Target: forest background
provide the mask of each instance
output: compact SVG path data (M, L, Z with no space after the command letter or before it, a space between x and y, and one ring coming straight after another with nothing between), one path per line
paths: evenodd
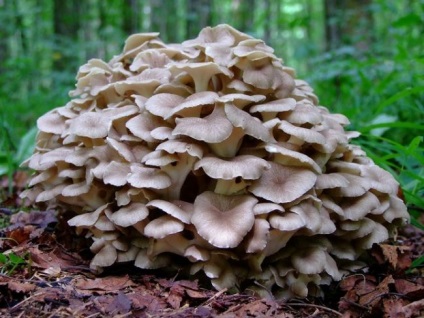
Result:
M19 168L19 164L32 153L36 131L36 119L45 112L65 104L69 99L67 93L74 87L77 68L91 58L100 58L107 61L120 52L127 37L132 33L157 31L164 42L180 42L195 37L204 26L225 23L264 41L275 49L276 55L282 58L285 64L296 69L298 77L307 80L314 88L322 104L334 112L345 114L352 121L348 129L360 131L362 135L356 142L360 144L374 161L394 174L401 184L415 226L423 227L418 220L424 208L424 49L424 0L143 0L122 0L110 1L96 0L74 1L50 0L0 0L0 175L8 175L9 189L1 189L0 202L11 193L13 176Z

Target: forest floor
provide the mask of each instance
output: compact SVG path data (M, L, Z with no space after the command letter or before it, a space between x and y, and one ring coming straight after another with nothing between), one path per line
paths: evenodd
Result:
M26 212L15 213L21 205L18 194L26 183L26 175L18 173L15 177L13 193L7 196L7 179L0 180L3 202L0 207L0 317L42 318L47 317L193 317L279 317L283 318L300 317L380 317L397 318L424 317L424 268L410 268L411 262L424 253L424 232L410 225L400 230L395 240L374 246L370 253L371 265L360 271L347 276L324 289L324 298L295 299L287 301L274 299L271 294L266 299L244 292L234 294L224 290L218 292L207 287L197 280L188 280L158 272L141 271L131 267L111 269L97 277L89 271L89 255L76 251L87 250L84 240L75 236L63 220L56 217L54 211L44 211L30 210Z

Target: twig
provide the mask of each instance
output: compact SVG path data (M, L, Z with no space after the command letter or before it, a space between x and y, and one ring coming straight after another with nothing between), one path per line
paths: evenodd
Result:
M217 298L223 294L229 289L225 288L223 290L219 291L216 293L211 297L203 303L200 305L203 306L210 304L213 300Z
M325 307L320 305L313 304L301 303L288 303L290 302L286 303L283 305L290 306L304 306L311 307L327 311L331 312L336 315L341 317L343 316L342 313L339 312L330 308Z
M10 308L10 312L12 312L19 308L21 306L25 303L29 301L30 299L43 294L41 291L40 293L36 293L32 295L18 303L14 306Z

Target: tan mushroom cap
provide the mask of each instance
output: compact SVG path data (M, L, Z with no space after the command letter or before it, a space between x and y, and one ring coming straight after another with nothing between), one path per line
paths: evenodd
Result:
M90 263L90 267L95 269L100 268L104 268L110 266L114 264L118 256L117 251L111 244L107 244L98 252L97 252L93 259L92 259Z
M224 24L213 27L207 27L201 30L197 38L192 40L188 40L183 42L183 46L207 47L216 45L223 46L231 46L240 41L249 38L246 34L242 33L228 25L222 25Z
M249 113L253 113L257 112L261 113L264 121L270 120L275 118L276 114L282 112L287 112L294 109L296 106L296 100L292 98L283 98L285 99L280 99L261 104L257 104L249 109Z
M270 225L267 220L261 219L255 219L254 225L251 231L246 238L246 253L257 253L263 251L266 246L268 242Z
M170 113L172 113L174 109L184 101L184 97L175 94L167 93L162 93L151 96L145 103L146 109L152 114L164 118L164 119L169 117ZM141 118L145 118L145 116L140 116ZM151 125L154 126L158 125Z
M214 105L216 100L217 100L219 95L215 92L207 91L203 91L201 92L195 93L189 96L182 102L177 106L172 109L164 119L168 119L173 116L177 115L183 117L199 117L201 113L202 107L209 105Z
M59 109L54 109L37 119L37 126L39 130L48 133L62 135L66 128L66 126L65 122L67 118L60 114L58 110Z
M304 154L300 152L292 150L279 144L266 144L265 149L268 153L273 154L273 161L281 165L286 166L293 166L311 168L316 172L321 173L322 171L318 164L311 158Z
M165 126L166 124L164 121L157 117L149 114L141 114L134 117L127 121L126 126L133 135L147 142L156 142L159 140L154 138L151 132L158 127Z
M225 113L228 119L234 127L242 128L244 133L262 141L267 142L275 142L275 140L268 129L262 124L260 120L252 116L248 113L229 103L225 104Z
M122 207L118 210L112 213L110 216L111 221L115 224L122 227L128 227L133 225L147 218L149 212L144 203L131 202L129 205Z
M314 185L317 178L316 174L311 171L296 167L285 167L275 163L269 162L271 166L270 169L264 171L261 178L253 182L251 186L249 186L248 191L259 197L263 198L272 202L283 203L292 202L310 190Z
M158 169L150 168L144 166L139 164L131 164L131 171L127 179L128 183L137 188L165 189L171 185L171 181L168 175Z
M246 106L252 103L256 103L262 101L266 98L264 95L249 95L238 93L233 93L231 94L226 94L216 99L217 102L225 104L231 104L237 107L237 108L242 109Z
M261 177L263 171L270 168L270 166L266 160L250 155L241 155L227 160L221 159L213 156L205 157L198 161L194 166L194 170L202 169L209 176L215 179L219 179L230 180L239 177L250 180L255 180Z
M200 92L207 91L209 83L212 77L218 74L221 74L227 77L231 77L233 75L231 71L227 68L218 65L218 64L211 62L195 62L191 63L174 63L170 65L170 71L175 75L184 72L190 75L194 83L195 87L195 92Z
M301 140L309 143L324 144L326 143L326 139L324 137L320 132L312 130L312 129L296 126L288 122L289 121L282 120L279 125L278 128L287 134L291 136L293 136Z
M292 212L285 212L283 213L272 213L269 219L269 222L272 227L272 228L277 229L281 231L288 231L286 232L297 230L305 226L306 225L306 221L303 217L296 213Z
M223 141L230 137L234 127L226 117L224 109L222 106L215 106L213 112L209 115L203 118L176 118L176 126L173 131L174 136L182 135L187 136L200 141L204 141L208 143L218 143Z
M157 208L172 216L177 219L186 224L190 224L190 220L193 213L193 208L194 210L193 204L184 201L178 200L174 200L170 202L165 200L156 199L149 202L145 205L149 208L152 207Z
M105 204L96 209L95 211L78 215L67 221L70 226L84 227L88 227L92 226L96 223L102 212L104 212L106 208L107 208L109 204Z
M184 224L180 221L169 215L164 215L149 222L144 229L144 234L148 237L152 237L156 239L162 239L169 235L174 234L180 232L184 229Z
M258 200L252 196L245 195L233 196L228 196L216 194L212 192L208 191L197 196L194 203L194 210L191 221L200 235L211 244L220 248L230 248L235 247L239 244L254 225L254 217L253 208Z

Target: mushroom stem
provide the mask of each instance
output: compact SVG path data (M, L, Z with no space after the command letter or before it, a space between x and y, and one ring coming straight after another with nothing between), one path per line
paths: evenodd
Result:
M215 186L214 192L220 194L228 195L232 195L238 193L243 190L246 186L246 184L242 179L241 182L236 182L236 179L225 180L223 179L218 179Z
M244 134L244 130L239 127L235 127L232 132L230 136L225 140L221 142L217 143L210 143L208 144L212 151L217 155L221 157L227 158L231 158L235 156L239 149L241 145Z
M168 200L176 200L180 199L180 195L181 189L186 179L188 174L190 173L193 168L194 164L198 158L197 157L193 157L187 154L180 154L180 160L176 163L177 165L175 166L171 164L165 166L161 168L164 172L166 172L171 179L172 183L170 187L164 189L164 194Z

